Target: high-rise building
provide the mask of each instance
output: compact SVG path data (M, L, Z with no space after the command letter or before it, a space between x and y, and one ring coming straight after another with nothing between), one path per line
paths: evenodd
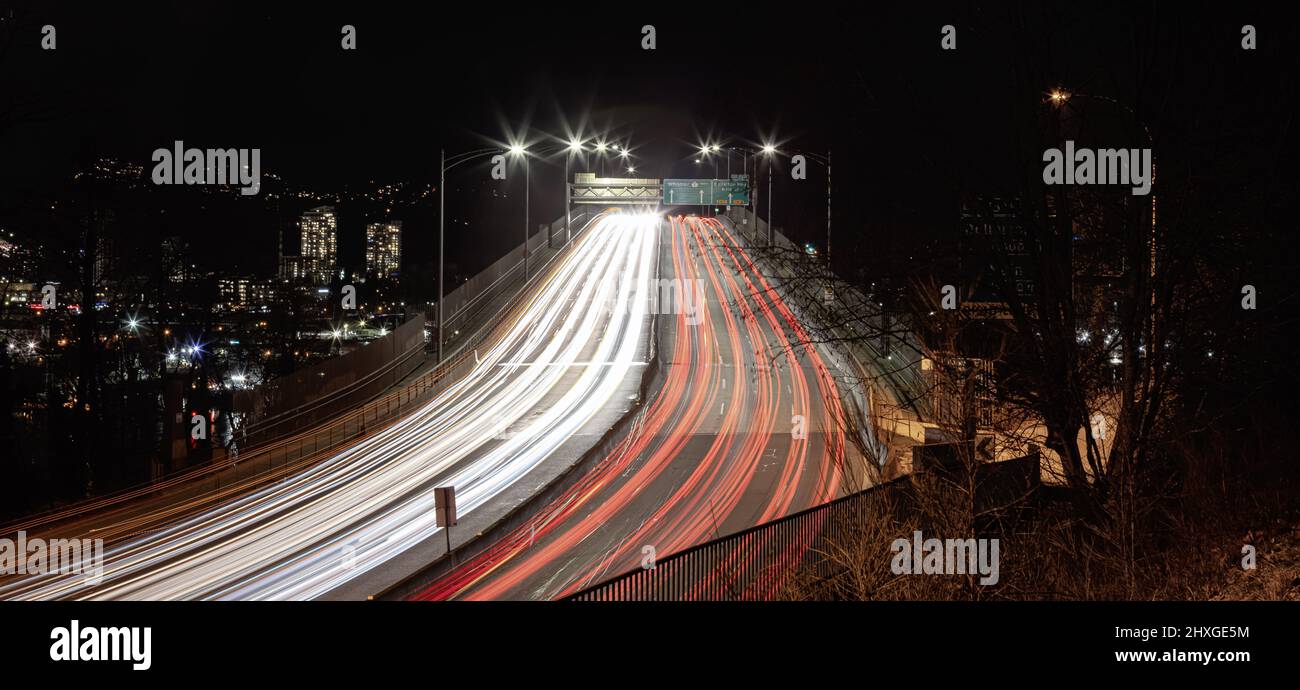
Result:
M103 235L98 235L93 268L93 283L101 287L112 273L115 261L115 244L113 238Z
M301 235L301 254L306 274L318 283L328 283L336 265L337 253L337 236L338 224L334 208L330 206L322 206L307 211L302 215L300 223Z
M303 257L299 256L281 256L279 262L278 275L281 280L287 282L295 282L300 279L308 277L304 267Z
M400 272L401 244L401 221L390 221L379 223L368 223L366 231L366 269L367 273L381 279L385 279L397 276Z
M160 259L163 272L169 282L174 286L181 286L191 279L192 275L191 267L188 261L188 245L181 237L173 236L162 239L161 248L161 254Z

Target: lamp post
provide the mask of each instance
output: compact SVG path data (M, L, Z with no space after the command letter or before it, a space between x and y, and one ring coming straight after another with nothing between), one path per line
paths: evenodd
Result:
M831 237L832 223L831 203L832 199L832 166L831 152L828 148L826 156L802 151L797 153L824 165L826 172L826 237L825 258L826 266L830 266Z
M529 270L528 263L529 259L530 213L530 163L525 147L520 144L513 144L509 150L511 154L523 158L525 170L525 221L523 237L523 265L525 284L529 278Z
M768 226L767 239L767 246L774 246L774 232L772 220L772 158L776 152L775 145L767 144L762 147L762 152L768 160L768 207L767 222Z
M566 238L565 244L567 245L571 240L571 230L570 177L570 161L573 155L584 150L582 142L578 140L571 140L566 150L565 159L565 169L563 189L564 193L565 222Z
M1072 99L1082 98L1105 101L1124 110L1142 130L1148 144L1152 149L1150 183L1152 187L1150 197L1151 212L1150 232L1148 240L1148 274L1151 287L1150 300L1151 321L1147 335L1147 353L1152 354L1161 346L1156 337L1157 284L1155 280L1157 256L1157 197L1154 187L1157 176L1157 168L1154 150L1155 146L1154 138L1148 125L1138 115L1134 108L1119 99L1103 95L1075 93L1058 88L1050 92L1048 98L1055 108L1062 109Z
M444 148L440 150L439 207L439 228L438 251L439 259L437 313L437 346L436 350L437 362L441 363L443 358L444 322L444 279L445 257L445 215L446 177L447 171L465 162L502 153L502 148L482 148L454 155L448 159Z

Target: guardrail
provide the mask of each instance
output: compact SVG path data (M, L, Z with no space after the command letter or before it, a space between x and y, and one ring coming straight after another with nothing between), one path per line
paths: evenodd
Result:
M797 571L815 581L835 576L842 568L830 554L839 552L856 537L864 521L883 514L904 515L914 510L911 477L905 477L729 535L690 548L582 590L567 598L571 601L739 601L768 600L778 596L790 576ZM984 504L990 515L1032 504L1039 483L1040 459L1036 453L1025 457L981 466L977 469L977 501Z

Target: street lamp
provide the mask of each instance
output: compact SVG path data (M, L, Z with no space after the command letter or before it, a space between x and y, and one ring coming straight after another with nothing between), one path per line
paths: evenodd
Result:
M774 233L772 219L772 158L776 152L775 146L771 144L765 144L762 148L762 152L768 159L768 190L767 195L768 205L767 222L768 226L767 239L767 245L770 247L774 245Z
M716 153L719 149L717 145L704 144L700 146L700 150L701 158L707 158L711 156L711 154ZM718 171L717 161L715 158L714 163L714 178L717 179ZM701 161L697 160L697 164Z
M831 233L831 217L832 178L831 153L829 148L825 156L803 151L796 152L823 165L826 170L826 195L827 205L826 218L827 222L825 256L826 265L830 267Z
M525 283L527 283L529 276L528 260L529 256L530 203L530 161L526 153L525 147L519 144L515 144L510 147L511 154L523 158L525 170L525 223L523 237L523 263Z
M439 211L439 229L438 252L439 260L437 314L437 363L441 363L443 358L444 294L445 240L445 215L446 177L447 171L465 162L487 156L501 154L502 148L481 148L447 157L444 149L440 150ZM523 147L511 146L512 151L517 147L522 151Z
M731 146L727 147L729 158L731 150L742 152L744 173L748 183L749 179L748 161L751 155L755 158L755 165L753 183L750 187L751 193L750 205L754 208L755 228L757 233L757 207L759 198L757 185L758 175L758 165L757 160L760 153L770 155L776 151L774 146L768 145L759 150L744 146ZM770 190L770 176L769 178L769 192Z
M1072 93L1058 87L1049 92L1049 100L1055 108L1063 108L1064 104L1072 98L1080 98L1104 101L1119 107L1127 113L1141 129L1152 151L1150 183L1154 186L1157 175L1157 168L1154 149L1155 142L1150 128L1130 105L1116 98L1104 95ZM1153 187L1150 197L1151 211L1150 233L1148 239L1148 271L1151 286L1150 305L1152 314L1147 336L1153 350L1160 346L1156 336L1156 318L1157 284L1155 280L1157 257L1157 210L1158 198Z
M564 205L566 213L565 217L566 245L571 241L571 226L570 181L570 175L569 168L571 157L584 150L582 142L578 140L571 139L566 150L565 161L564 188ZM603 143L599 145L603 148Z

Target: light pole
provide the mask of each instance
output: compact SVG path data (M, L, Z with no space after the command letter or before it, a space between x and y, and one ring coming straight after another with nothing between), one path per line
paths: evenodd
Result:
M768 226L767 239L767 246L774 246L774 232L772 220L772 159L776 152L775 145L767 144L762 147L762 152L768 160L768 207L767 222Z
M714 179L718 178L718 159L712 155L717 153L721 150L718 145L702 144L699 149L700 158L695 160L698 165L703 159L712 158L714 167ZM709 215L715 215L715 208L711 202L715 201L711 199L709 207Z
M716 145L703 145L700 150L701 156L705 158L713 158L714 172L714 178L716 179L718 175L718 162L717 158L712 156L719 151L719 147Z
M530 162L523 145L515 144L510 147L510 153L523 158L525 170L525 221L523 237L523 264L525 283L529 280L529 271L528 262L529 258L530 214Z
M566 238L566 247L571 240L571 227L570 180L570 161L573 155L584 150L582 142L578 140L571 140L565 152L565 169L563 189L564 193L565 222Z
M768 165L768 179L767 202L768 206L767 221L768 226L767 243L769 247L774 246L774 231L772 219L772 163L769 156Z
M500 148L482 148L447 157L444 149L440 149L439 210L439 228L438 251L439 259L437 313L437 346L436 350L437 362L441 363L443 358L444 322L444 279L445 257L445 215L446 177L447 171L462 163L502 152Z
M1111 96L1074 93L1057 88L1049 92L1049 99L1055 108L1061 109L1073 98L1095 99L1108 102L1124 110L1142 130L1148 144L1152 149L1150 178L1149 182L1152 186L1150 203L1151 211L1150 233L1148 239L1148 274L1151 287L1150 300L1151 322L1147 335L1148 354L1154 354L1160 346L1156 336L1157 285L1155 280L1157 257L1157 198L1154 187L1157 175L1157 168L1154 149L1155 145L1154 138L1149 127L1139 116L1132 106Z
M826 237L825 258L826 266L830 267L831 234L832 224L831 204L832 198L832 179L831 152L828 148L825 156L807 152L798 153L823 165L826 170Z
M631 171L630 152L627 147L623 146L624 147L616 147L620 154L620 156L623 161L623 163L627 165L630 173Z

